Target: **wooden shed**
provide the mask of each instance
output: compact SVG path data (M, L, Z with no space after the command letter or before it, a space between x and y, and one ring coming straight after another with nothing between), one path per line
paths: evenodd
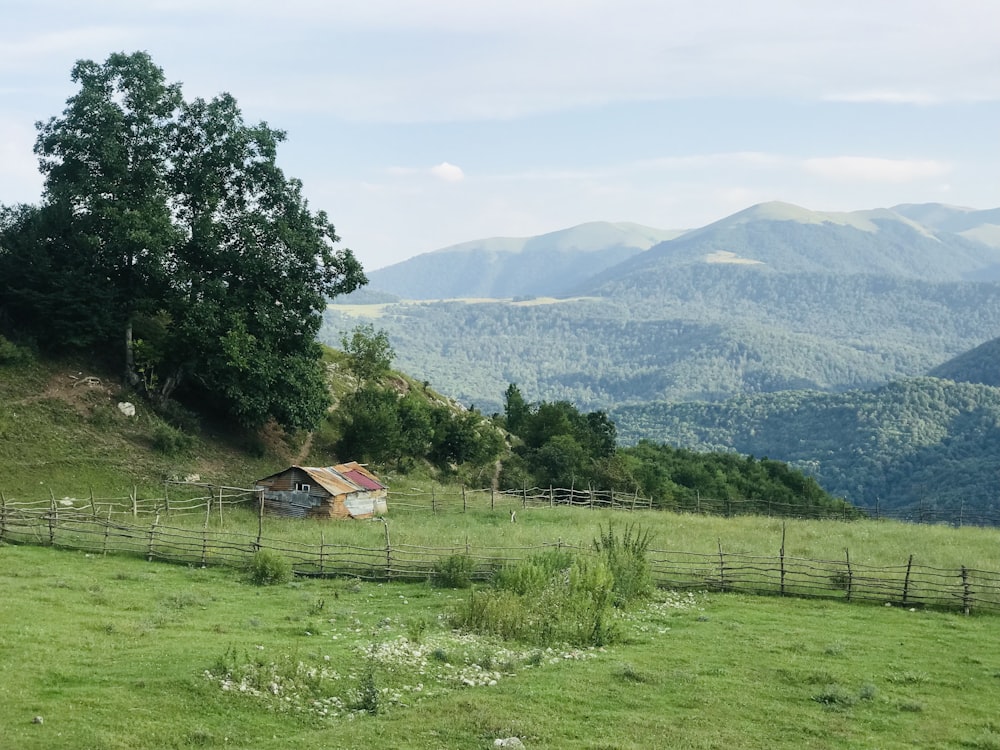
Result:
M355 461L328 467L308 467L292 466L280 472L256 481L254 487L261 494L264 511L270 514L288 517L313 518L366 518L387 513L387 487L373 474Z

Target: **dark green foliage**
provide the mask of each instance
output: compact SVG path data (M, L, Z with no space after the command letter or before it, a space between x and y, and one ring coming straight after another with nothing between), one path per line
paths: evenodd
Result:
M292 570L291 563L279 553L269 549L263 548L256 551L247 565L248 577L253 584L260 586L274 585L288 582L292 576Z
M463 554L453 554L438 561L435 565L431 580L434 585L443 588L467 588L471 585L475 569L475 563L470 556Z
M505 423L508 429L521 440L515 451L522 460L521 465L534 485L546 487L583 487L595 483L606 486L600 470L615 453L616 427L604 412L581 413L575 406L566 401L527 405L516 385L511 384L506 393ZM509 482L515 477L508 471L505 481Z
M335 444L335 454L378 464L394 463L405 465L427 460L446 472L460 465L475 467L488 465L498 459L505 448L501 431L476 411L458 411L443 404L432 404L412 391L401 396L397 391L368 382L343 398L332 419L339 437Z
M367 280L350 250L333 248L338 238L325 213L310 210L298 181L286 178L276 164L276 151L285 134L264 124L246 125L232 96L186 102L146 53L115 53L103 63L79 61L71 74L78 87L61 116L40 124L36 148L46 185L41 206L5 209L0 217L0 324L47 350L100 349L124 372L127 383L159 403L175 396L200 407L208 404L252 429L272 420L289 429L315 426L330 404L316 336L328 298L355 289Z
M28 347L17 345L0 335L0 366L7 365L29 364L35 357Z
M153 428L152 439L154 449L168 456L173 456L188 453L193 449L196 443L194 436L166 423L159 423Z
M527 486L611 490L641 494L652 499L656 506L674 509L699 509L701 498L718 502L739 501L740 511L788 515L838 512L853 518L860 515L843 502L827 494L817 481L779 461L740 456L730 452L695 452L644 440L631 447L616 447L617 427L604 411L584 414L567 402L516 407L519 443L514 446L514 455L506 461L499 482L509 490ZM519 404L520 394L515 386L510 386L506 395L509 404ZM729 512L725 506L713 512Z
M394 357L394 353L385 330L376 330L372 324L364 324L355 327L350 337L343 333L341 340L341 346L348 355L348 367L362 383L374 380L388 372Z

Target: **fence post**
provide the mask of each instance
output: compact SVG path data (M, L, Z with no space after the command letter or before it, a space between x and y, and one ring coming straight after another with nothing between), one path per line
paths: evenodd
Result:
M554 506L554 489L552 485L550 483L549 496L550 503L550 508Z
M152 524L149 536L149 540L147 556L147 561L152 561L153 556L155 529L158 524L159 517L159 513L157 513Z
M852 598L853 579L853 575L849 552L849 548L845 548L845 552L847 569L847 601L850 602Z
M137 517L137 491L134 485L130 497L132 506L133 518L136 519Z
M913 556L912 553L909 557L904 582L904 587L902 597L902 603L904 606L907 602L909 591L909 585Z
M490 504L491 510L495 510L495 488L491 485L490 492Z
M786 525L783 521L782 528L782 538L780 552L780 595L785 596L785 579L786 575L785 566L785 551L786 529Z
M202 553L201 564L203 568L207 567L207 537L208 521L207 518L203 528L203 540Z
M169 496L168 491L169 483L164 481L164 507L166 515L169 515L170 510L169 501Z
M259 489L258 520L258 532L256 542L256 548L260 549L261 545L264 508L264 491Z
M50 546L54 546L54 531L58 521L56 501L55 502L54 494L50 487L50 511L48 519L49 535Z
M0 541L1 543L6 532L6 500L3 492L0 490Z
M718 546L720 565L719 573L720 583L720 591L725 591L726 587L725 578L725 570L723 550L721 544L721 538L717 540Z
M102 555L106 557L108 549L108 542L112 520L112 505L109 504L107 521L105 530Z
M223 487L221 485L219 488L218 509L219 523L221 529L223 522Z
M436 513L436 494L434 489L432 486L431 492L432 498L431 496L432 504L432 513Z
M961 568L961 574L963 590L963 611L965 615L970 615L972 606L971 593L968 577L968 571L964 564Z
M92 512L92 514L96 519L97 513L93 489L90 486L90 495L89 499Z
M522 508L526 508L527 502L527 491L526 482L524 482L522 490Z
M320 551L319 556L319 571L320 577L324 577L324 560L325 536L323 531L321 531Z
M634 511L638 496L638 488L636 488L631 504L631 509L629 510Z
M392 576L391 559L391 549L388 522L383 518L382 521L385 529L386 551L386 574L387 580L391 580Z
M463 513L467 512L467 497L466 488L464 484L462 486L463 512Z

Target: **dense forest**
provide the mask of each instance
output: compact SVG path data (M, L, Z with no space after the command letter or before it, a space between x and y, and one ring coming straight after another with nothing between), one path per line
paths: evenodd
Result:
M679 268L668 277L637 278L632 288L605 288L606 296L551 302L487 302L387 303L376 322L389 333L401 368L484 410L498 410L505 385L513 381L543 400L567 400L586 408L611 408L622 404L655 401L721 400L735 395L804 388L834 392L882 385L894 379L925 374L935 366L994 337L1000 329L1000 285L982 282L931 282L884 277L781 274L734 266L698 266ZM320 337L329 344L357 322L346 308L334 305L327 309Z
M802 391L736 397L722 403L664 403L624 406L612 411L623 444L651 440L707 451L728 450L786 461L817 479L825 488L863 508L888 510L901 508L924 509L949 518L958 518L961 511L995 514L1000 510L1000 491L997 484L996 456L1000 453L1000 388L926 377L900 381L869 391L853 391L837 394Z

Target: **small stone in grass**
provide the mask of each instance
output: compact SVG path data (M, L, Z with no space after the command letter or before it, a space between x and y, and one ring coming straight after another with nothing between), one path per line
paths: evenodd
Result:
M32 723L37 724L43 724L44 720L42 716L38 715L37 715L32 719Z

